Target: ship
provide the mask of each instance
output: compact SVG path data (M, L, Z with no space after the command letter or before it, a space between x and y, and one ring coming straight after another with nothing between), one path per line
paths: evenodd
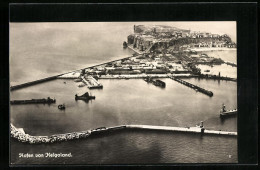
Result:
M24 100L16 100L10 101L10 104L36 104L40 103L47 104L55 103L56 101L55 99L51 99L49 96L47 99L38 99Z
M153 84L156 86L165 87L166 86L165 82L164 82L160 80L155 80L157 81L153 81Z
M226 107L224 103L222 106L222 109L220 111L220 118L222 118L232 116L236 116L237 114L237 109L231 110L226 110Z
M76 93L75 98L75 100L83 100L87 101L90 100L95 99L95 96L91 96L87 91L86 93L80 96L79 97Z
M166 83L160 80L154 80L150 77L146 77L148 78L144 78L144 81L148 82L146 83L151 83L155 85L155 86L159 86L160 87L165 88L166 84Z

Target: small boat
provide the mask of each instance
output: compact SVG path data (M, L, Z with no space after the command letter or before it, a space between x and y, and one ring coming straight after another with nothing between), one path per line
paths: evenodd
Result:
M232 116L236 116L237 114L237 109L231 110L226 110L226 108L224 104L223 103L222 108L220 111L220 118L222 118Z
M58 104L58 109L63 110L65 110L66 106L65 108L65 104L60 104L59 106Z
M205 72L210 72L210 70L205 70Z

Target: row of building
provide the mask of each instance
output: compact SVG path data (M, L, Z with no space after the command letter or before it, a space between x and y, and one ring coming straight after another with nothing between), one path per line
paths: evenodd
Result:
M89 74L98 74L102 75L109 74L139 74L143 73L154 74L177 73L185 73L189 72L189 69L185 66L178 62L170 61L163 61L162 56L163 55L159 55L153 58L143 58L139 56L138 57L134 57L127 59L119 61L112 62L108 64L92 68L86 69L85 72Z
M141 25L137 25L139 26L134 26L134 34L129 35L127 38L127 44L132 46L140 51L148 51L160 48L167 48L170 46L177 46L179 50L190 48L211 47L219 47L236 48L236 44L232 42L230 38L227 34L221 35L204 32L192 32L189 30L178 29L174 27L164 26L158 26L148 27Z

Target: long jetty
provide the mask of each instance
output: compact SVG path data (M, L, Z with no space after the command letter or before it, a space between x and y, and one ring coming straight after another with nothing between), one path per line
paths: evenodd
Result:
M56 79L58 76L61 76L59 75L55 75L57 76L53 76L37 80L21 84L13 86L10 87L11 92L13 90L14 90L26 87L33 85L34 85L45 82Z
M32 144L43 143L51 143L64 141L76 139L85 138L92 134L95 134L103 132L108 132L117 130L128 129L138 129L143 130L141 129L150 130L155 130L164 131L189 133L206 134L218 135L233 136L237 136L237 132L220 131L212 130L208 130L203 127L204 126L188 127L177 127L165 126L143 125L122 125L110 127L102 127L90 130L82 131L78 132L74 132L62 134L57 134L49 136L32 136L28 134L25 133L22 128L17 128L12 124L10 124L11 137L17 139L18 141Z
M169 76L169 78L170 78L182 84L195 90L196 91L200 92L207 95L211 97L213 96L213 92L207 90L196 85L194 85L190 83L183 80L179 79L178 78Z

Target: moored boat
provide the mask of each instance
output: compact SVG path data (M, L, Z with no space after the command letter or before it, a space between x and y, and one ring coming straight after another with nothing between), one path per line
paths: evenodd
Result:
M223 103L222 108L220 111L220 118L222 118L230 116L236 116L237 114L237 109L230 110L226 110L226 107Z

